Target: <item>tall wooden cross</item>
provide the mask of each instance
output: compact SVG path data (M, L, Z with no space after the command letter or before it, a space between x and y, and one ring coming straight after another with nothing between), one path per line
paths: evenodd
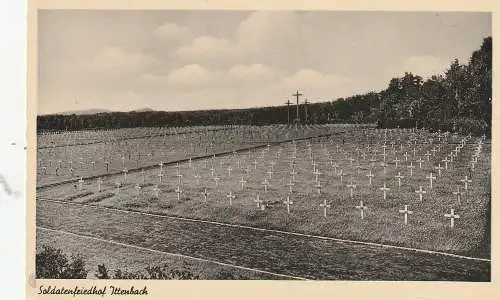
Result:
M307 98L304 102L305 116L305 121L307 124L308 120L308 116L307 105L311 102L308 102Z
M291 106L292 102L290 102L289 98L285 104L287 105L287 123L289 126L290 122L290 104Z
M297 113L295 122L298 123L300 122L299 109L299 97L303 95L302 93L299 93L298 89L295 94L292 95L295 97L296 97L296 115Z

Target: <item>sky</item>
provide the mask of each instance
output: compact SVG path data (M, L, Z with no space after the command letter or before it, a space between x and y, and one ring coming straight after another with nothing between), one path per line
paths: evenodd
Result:
M426 78L435 74L443 73L455 58L466 64L472 52L480 48L483 38L491 35L491 17L490 13L454 12L361 12L324 11L202 11L170 10L159 11L137 10L46 10L38 13L38 115L76 110L99 109L123 111L146 108L170 111L208 109L256 107L282 105L288 100L295 101L292 95L298 88L309 102L320 102L385 89L390 79L411 72Z

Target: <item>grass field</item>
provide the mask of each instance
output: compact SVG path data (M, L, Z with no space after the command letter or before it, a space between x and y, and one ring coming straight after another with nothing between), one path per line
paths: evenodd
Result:
M41 215L37 219L38 226L56 229L63 229L70 232L98 237L103 239L156 250L183 254L280 274L312 279L335 280L425 280L483 281L488 281L490 274L488 262L472 261L437 255L371 246L334 242L319 239L224 226L217 226L196 222L188 222L144 215L104 211L99 209L46 202L42 201L36 206ZM114 246L102 245L100 257L107 254L113 257L122 256L113 252ZM136 256L136 251L128 253L127 263L141 265ZM78 251L86 253L87 245Z
M285 135L286 127L276 126L267 129L275 139L293 136L306 136L310 134L323 134L329 130L336 135L271 145L260 149L240 151L234 154L161 167L161 184L159 167L145 171L104 178L99 193L96 180L86 180L81 189L75 184L65 184L39 190L36 197L79 203L172 216L177 216L295 232L418 248L486 258L490 256L489 223L491 144L481 142L481 154L471 175L468 169L469 162L479 142L479 138L454 135L440 136L423 131L366 129L342 133L346 128L313 126ZM465 139L463 145L440 177L435 167L440 164L444 167L443 159ZM458 188L464 190L463 177L473 175L468 189L459 202L453 193ZM455 227L450 229L450 220L444 216L452 209L461 216L455 222ZM237 141L238 131L224 131L222 141ZM408 218L408 224L404 225L404 215L398 212L406 206L413 212ZM362 220L356 207L361 199L367 207ZM421 202L415 192L421 185L426 192ZM385 200L380 189L384 184L390 189ZM478 276L484 279L490 275L482 266ZM255 201L257 194L266 206L263 211ZM288 214L284 200L288 197L293 201ZM93 224L101 230L103 235L109 229L101 224ZM435 177L431 190L428 176L432 171ZM384 142L386 169L381 167ZM330 205L324 218L322 202ZM403 176L400 189L396 177L399 172ZM356 184L352 197L348 184ZM370 172L374 175L371 186L367 176ZM411 176L408 166L411 162L415 167ZM230 204L227 196L230 192L235 195ZM43 180L44 176L38 171L39 176L45 183L55 178ZM229 146L238 147L244 144L235 142ZM404 275L402 271L398 276L409 278L414 275ZM122 184L117 194L116 181ZM201 193L208 191L207 202ZM39 156L39 164L44 164L43 156ZM263 184L266 178L268 183L267 192ZM154 189L157 185L159 189L157 198ZM317 181L322 186L319 193L317 187ZM360 274L351 278L366 278ZM421 169L417 161L423 159ZM143 146L143 151L149 150L149 146ZM450 272L445 278L454 278ZM148 164L156 159L152 156ZM341 169L344 176L338 176ZM293 169L297 174L289 174ZM293 185L290 192L290 181ZM241 186L242 179L246 182Z
M186 269L201 279L231 279L229 278L250 280L255 279L264 279L279 280L284 278L276 276L217 265L212 263L200 262L173 256L129 247L125 247L85 238L49 231L51 232L38 229L36 233L37 235L37 251L41 250L41 245L50 245L67 253L80 256L86 263L86 269L89 271L87 279L96 279L97 267L100 264L104 264L109 271L110 275L116 270L132 272L142 271L149 266L162 266L167 264L170 269Z

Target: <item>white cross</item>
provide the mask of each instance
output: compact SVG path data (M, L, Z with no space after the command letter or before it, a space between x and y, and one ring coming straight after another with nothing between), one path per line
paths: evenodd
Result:
M176 175L178 178L178 184L181 185L182 185L182 182L183 174L178 174Z
M331 207L330 204L327 204L327 200L325 198L324 201L321 205L320 203L320 206L323 207L324 213L324 217L327 217L327 209Z
M255 200L253 201L257 203L257 207L261 208L260 207L260 206L263 202L262 198L261 200L258 193L257 196ZM264 209L263 207L262 210Z
M410 169L410 177L412 177L413 173L413 169L415 168L412 163L411 161L409 166L406 167Z
M315 185L313 186L317 188L318 194L321 194L321 184L318 180Z
M316 177L316 179L315 177L317 183L318 180L318 176L322 174L317 168L313 173Z
M232 200L235 199L235 194L234 196L230 190L230 193L226 196L229 200L230 207L231 205L232 207Z
M429 176L428 176L425 178L430 180L430 189L432 189L432 184L434 179L435 179L437 178L433 176L432 171Z
M459 215L455 215L454 210L455 209L451 209L451 210L450 214L445 214L444 216L448 218L450 218L450 227L453 228L454 226L454 220L460 218L460 216Z
M380 187L380 190L383 191L383 199L386 200L386 195L388 190L389 192L390 188L387 188L385 182L384 185L381 189Z
M175 190L175 191L177 194L177 199L179 202L180 198L180 194L182 193L182 188L181 190L180 186L177 186Z
M445 163L445 169L448 169L448 162L450 162L450 160L448 158L447 156L446 158L441 161Z
M468 189L468 183L470 183L473 181L469 179L468 178L467 174L464 179L463 179L459 181L464 182L465 186L466 187L464 187L467 192Z
M437 167L434 168L438 170L438 176L441 176L441 171L442 173L443 168L439 163Z
M292 174L292 180L295 181L295 175L299 174L293 169L292 170L290 173L291 176Z
M161 162L159 163L160 169L160 174L162 172L163 168L163 162Z
M218 185L218 183L220 179L217 175L214 179L215 183L215 187L219 186Z
M462 195L465 193L460 191L460 187L457 187L457 191L452 193L455 195L457 195L458 204L462 203L461 202L461 195Z
M292 193L292 186L294 186L294 183L290 180L288 184L285 185L289 187L289 192Z
M388 165L384 162L382 162L381 165L383 168L384 175L386 175L386 169Z
M357 174L358 176L360 171L360 170L362 167L363 166L357 165L356 164Z
M206 189L206 187L202 193L203 198L204 196L204 201L207 202L207 198L209 194Z
M406 151L404 155L405 159L405 162L409 161L408 160L408 154Z
M394 177L397 178L398 182L398 188L402 187L401 186L401 179L405 177L401 175L399 171L398 173L399 174Z
M100 176L97 180L98 190L98 192L101 192L101 188L102 180Z
M427 151L425 155L423 156L426 156L427 160L428 161L429 161L429 157L432 155Z
M398 166L398 163L401 161L396 157L393 162L395 162L395 167L397 170Z
M290 205L293 204L293 200L292 202L289 197L288 195L286 201L282 201L284 202L282 203L287 205L287 212L289 215L290 211Z
M370 168L370 171L368 175L365 176L369 177L369 185L372 185L372 178L374 177L374 173L373 175Z
M78 180L79 186L79 190L82 190L83 188L83 184L84 182L83 177L80 177L79 182Z
M404 222L406 226L408 222L408 214L412 214L413 212L408 210L408 205L405 205L405 206L404 210L399 210L399 212L404 214Z
M334 164L332 159L332 164L331 164L334 169L334 173L337 173L337 170L338 166L335 162Z
M162 181L162 177L165 175L160 172L158 175L159 179L159 182L161 185Z
M343 176L344 174L342 168L338 174L340 178L340 182L342 185L343 180Z
M361 218L362 219L364 219L364 210L367 209L367 206L364 205L362 200L360 200L360 205L356 206L356 208L360 210Z
M316 169L317 163L314 161L312 163L313 169L313 173Z
M420 157L419 160L415 161L419 163L419 167L421 170L422 166L422 162L424 162Z
M267 191L267 190L269 183L267 179L268 178L265 178L263 183L261 184L264 185L265 191L266 193Z
M227 169L228 173L229 178L231 175L231 171L233 170L232 167L229 166Z
M422 198L424 193L425 195L426 191L422 190L422 185L421 187L420 185L419 190L415 191L418 195L419 193L419 198L420 202L422 202Z
M353 198L353 191L356 187L356 186L355 184L351 182L351 183L346 186L349 188L350 188L350 197Z
M241 188L243 191L244 187L244 184L248 182L242 177L240 181L239 181L241 184Z
M272 178L273 171L271 170L267 171L269 172L265 172L269 175L269 179L273 179Z
M141 187L138 183L135 185L135 188L137 192L137 196L139 196L140 195Z

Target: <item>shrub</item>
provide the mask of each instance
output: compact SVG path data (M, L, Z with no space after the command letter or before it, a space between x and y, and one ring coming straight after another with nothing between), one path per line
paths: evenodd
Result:
M39 253L36 254L36 274L37 278L56 279L86 279L88 271L85 268L85 262L78 256L71 256L70 260L60 249L56 249L49 246L43 245L43 250Z

